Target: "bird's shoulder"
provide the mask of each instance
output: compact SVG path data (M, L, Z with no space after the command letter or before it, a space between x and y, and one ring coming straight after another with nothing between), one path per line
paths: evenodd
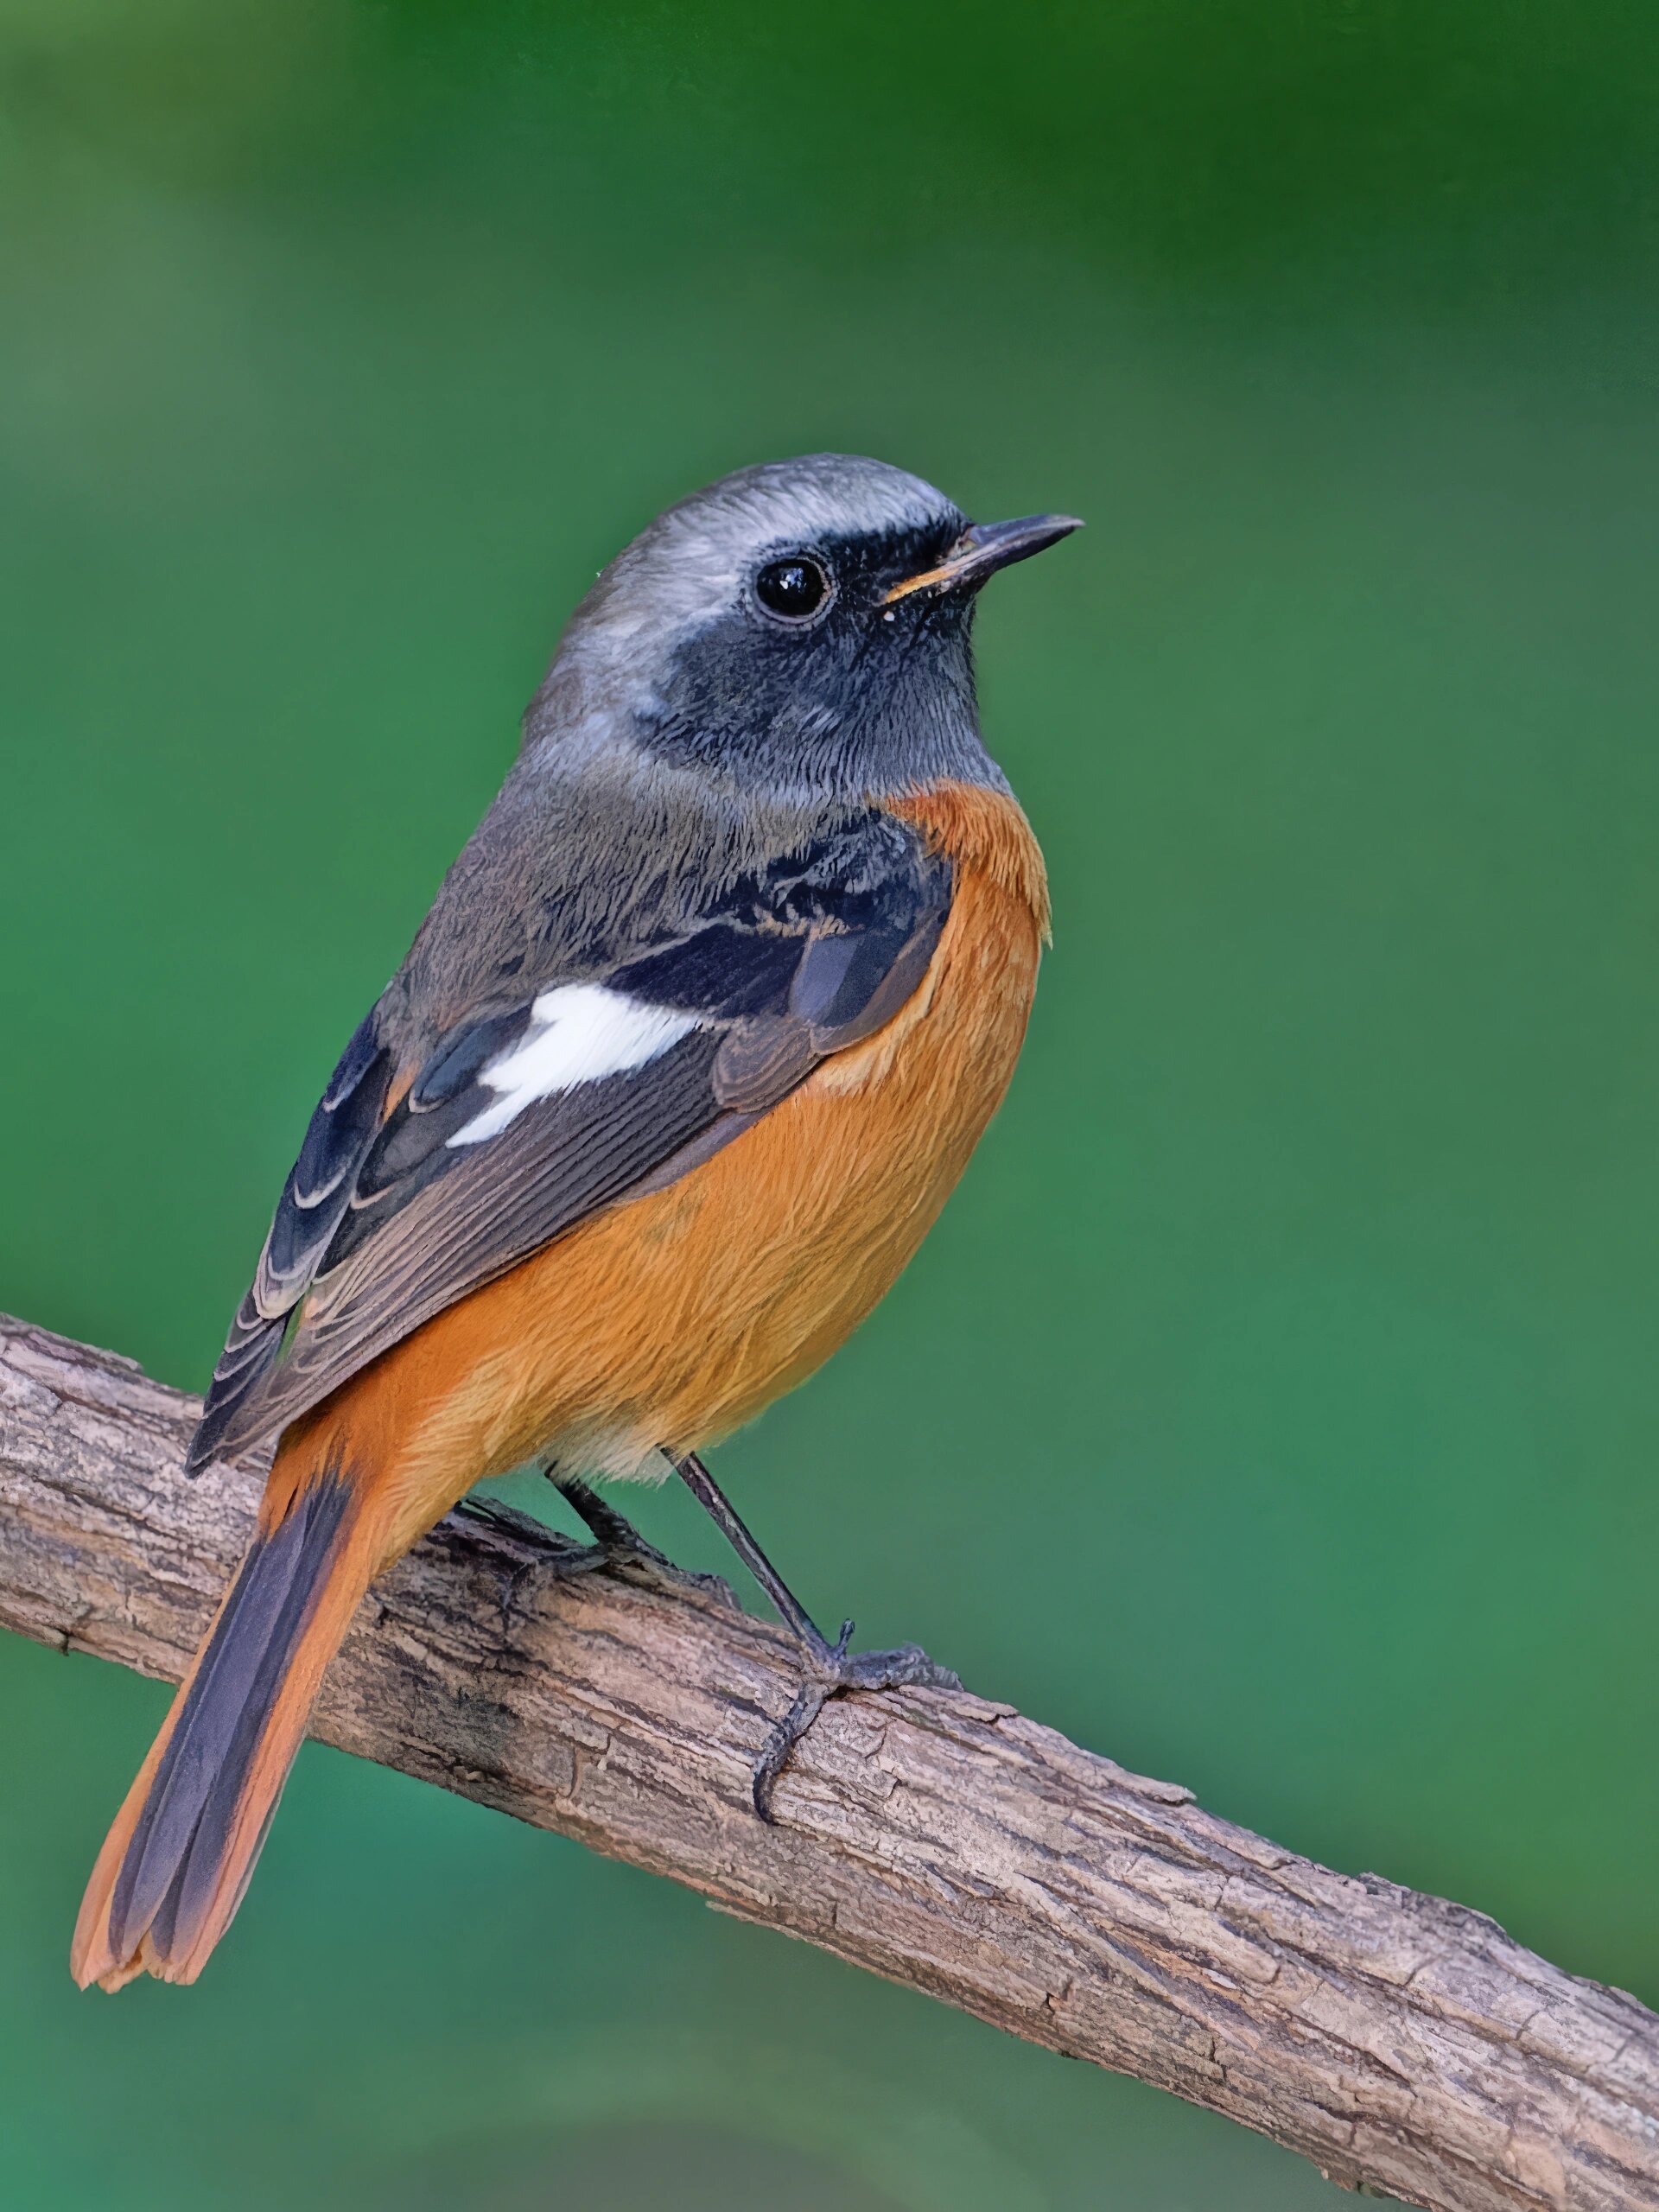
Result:
M448 873L404 960L371 1015L376 1033L402 1065L416 1064L458 1020L519 1002L558 982L596 982L702 937L705 957L695 963L713 978L721 948L741 967L755 964L754 938L861 925L873 912L936 899L950 863L926 829L880 802L860 806L724 804L703 791L689 799L659 780L642 791L598 776L566 785L511 780Z

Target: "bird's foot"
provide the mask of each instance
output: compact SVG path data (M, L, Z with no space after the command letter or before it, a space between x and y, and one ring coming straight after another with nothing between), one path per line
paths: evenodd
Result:
M722 1576L681 1568L641 1535L629 1520L585 1484L550 1477L594 1535L594 1542L578 1555L589 1569L607 1570L655 1586L696 1592L734 1611L741 1610L735 1593Z
M503 1632L511 1636L519 1589L532 1577L560 1581L575 1579L604 1567L609 1557L601 1544L580 1546L529 1516L492 1497L475 1496L464 1499L454 1510L453 1518L481 1523L506 1542L511 1560L499 1601Z
M848 1619L833 1646L817 1631L802 1638L803 1682L788 1712L772 1729L752 1770L752 1798L755 1812L764 1821L772 1822L772 1798L774 1786L796 1747L813 1725L826 1703L850 1690L876 1691L919 1686L960 1688L960 1679L951 1671L936 1664L921 1648L912 1643L890 1649L853 1654L848 1649L855 1624Z

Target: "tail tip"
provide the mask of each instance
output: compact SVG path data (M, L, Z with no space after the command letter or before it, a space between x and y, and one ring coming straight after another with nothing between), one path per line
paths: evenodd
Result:
M95 1986L112 1994L145 1975L163 1982L182 1985L194 1982L200 1969L201 1959L190 1955L174 1960L161 1954L147 1932L130 1957L119 1959L110 1943L106 1927L84 1935L79 1929L71 1948L70 1974L78 1987L85 1991Z

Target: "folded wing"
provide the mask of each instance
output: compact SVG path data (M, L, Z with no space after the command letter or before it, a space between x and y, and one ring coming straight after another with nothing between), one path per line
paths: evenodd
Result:
M426 1048L413 1071L397 1069L372 1014L352 1039L315 1111L282 1194L256 1276L232 1326L189 1455L193 1471L284 1427L423 1322L601 1209L674 1179L781 1101L827 1057L872 1034L905 1002L926 974L950 903L951 868L893 817L874 813L741 884L659 943L624 946L607 965L577 975L549 975L455 1020Z

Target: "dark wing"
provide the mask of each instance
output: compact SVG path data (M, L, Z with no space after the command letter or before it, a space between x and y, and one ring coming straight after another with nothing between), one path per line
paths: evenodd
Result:
M541 978L533 995L471 1013L435 1039L402 1094L372 1014L353 1039L314 1116L213 1379L188 1464L194 1471L285 1426L425 1321L603 1207L674 1179L785 1096L825 1058L871 1035L906 1001L927 971L950 904L951 868L893 817L875 815L737 887L670 939L628 950L599 974Z

